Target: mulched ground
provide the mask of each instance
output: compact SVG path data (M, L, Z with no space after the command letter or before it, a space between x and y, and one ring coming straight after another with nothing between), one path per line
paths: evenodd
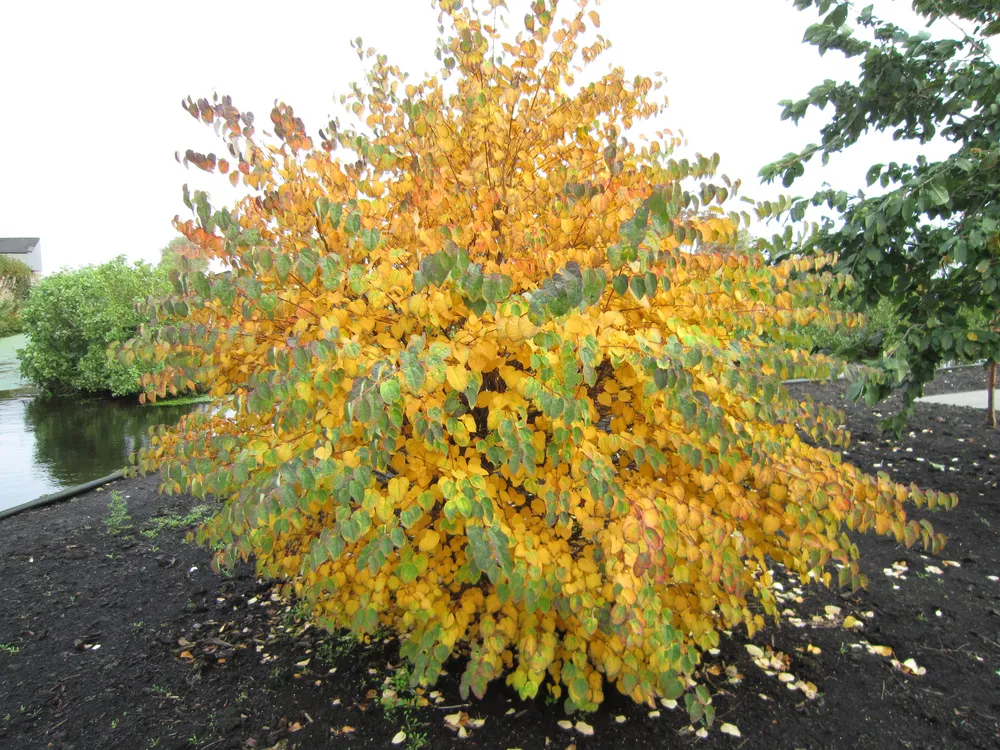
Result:
M70 502L0 520L0 748L38 748L250 748L387 747L404 730L400 747L566 748L576 747L831 748L1000 748L1000 432L986 428L981 410L921 404L907 434L897 442L877 434L876 424L893 403L870 409L843 401L844 384L795 386L795 392L844 407L855 440L846 457L869 470L886 470L899 480L959 493L961 505L951 513L932 513L934 526L951 537L939 559L873 536L857 539L871 583L869 590L852 595L799 584L782 575L790 615L749 642L738 632L705 664L718 719L704 740L691 733L682 710L636 706L612 689L600 711L585 718L594 736L561 727L562 709L543 700L523 703L501 685L492 686L483 702L461 701L454 676L420 695L396 687L398 652L392 641L364 644L304 627L291 608L245 568L228 577L209 571L209 552L185 543L177 521L195 505L190 499L159 497L151 479L120 482ZM927 393L984 387L983 372L978 369L944 374ZM126 495L132 528L111 535L105 522L112 488ZM739 728L739 738L718 731L723 721ZM778 673L793 674L791 690Z

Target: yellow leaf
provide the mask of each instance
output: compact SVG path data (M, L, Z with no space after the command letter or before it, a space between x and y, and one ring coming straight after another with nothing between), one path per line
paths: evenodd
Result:
M390 497L392 497L396 504L401 504L406 495L410 485L409 479L403 477L395 477L388 482L388 492Z
M432 529L428 529L422 537L418 545L420 552L429 552L435 549L438 545L440 541L440 534L436 531Z
M579 334L583 329L583 321L582 316L578 314L574 314L567 318L564 323L564 329L571 334Z
M461 367L453 366L448 366L446 371L447 381L454 390L460 392L464 392L468 384L469 376L468 371Z

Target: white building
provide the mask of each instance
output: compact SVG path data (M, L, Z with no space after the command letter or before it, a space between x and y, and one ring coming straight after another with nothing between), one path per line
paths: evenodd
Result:
M5 255L21 261L30 267L35 280L41 277L42 263L40 238L0 238L0 255Z

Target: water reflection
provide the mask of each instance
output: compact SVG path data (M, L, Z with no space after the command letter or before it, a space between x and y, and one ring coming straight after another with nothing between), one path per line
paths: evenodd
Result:
M35 396L30 390L0 391L0 509L22 503L48 493L104 476L125 466L130 453L148 440L147 430L155 424L174 424L183 414L201 407L197 405L150 407L139 406L136 402L103 400L81 401L70 398L47 398Z
M27 337L22 334L0 339L0 391L6 391L21 388L28 385L21 380L18 361L16 357L16 351L26 345Z
M192 407L141 407L132 402L114 401L79 402L64 398L34 398L27 403L24 412L26 429L34 433L34 461L60 483L70 485L101 476L127 465L129 455L146 441L148 428L157 424L173 424Z

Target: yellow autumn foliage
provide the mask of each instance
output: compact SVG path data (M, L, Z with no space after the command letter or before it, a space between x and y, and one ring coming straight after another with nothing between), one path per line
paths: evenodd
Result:
M184 161L246 183L251 194L231 209L213 208L203 192L186 195L196 218L177 225L225 274L188 273L175 277L176 296L155 306L157 332L132 342L127 355L167 360L167 367L145 379L148 398L201 384L219 399L219 410L189 416L137 456L140 471L160 470L165 490L218 497L221 510L199 533L224 565L252 557L261 575L283 579L321 625L369 634L381 626L398 633L417 682L433 683L452 655L468 656L461 689L480 695L501 675L527 698L545 685L571 709L594 709L609 684L638 701L685 696L692 717L711 719L710 695L692 681L701 650L717 646L720 632L742 624L752 633L778 612L768 566L777 561L806 580L857 586L864 582L847 529L870 530L938 547L942 538L905 517L904 501L950 506L955 499L864 474L831 449L847 443L834 412L790 397L782 378L832 375L836 365L796 347L795 326L827 314L823 295L840 281L823 271L823 261L795 259L771 266L760 255L721 251L746 217L723 210L737 185L711 182L719 157L678 158L679 139L665 131L646 141L627 133L663 114L656 81L615 69L584 84L574 80L608 45L590 33L600 18L585 6L563 18L544 2L533 2L524 30L509 40L459 1L443 1L442 75L413 84L382 56L373 57L367 81L344 100L360 120L354 129L333 121L314 142L288 105L275 106L273 143L260 143L251 117L226 99L186 101L188 112L221 130L232 161L188 151Z

